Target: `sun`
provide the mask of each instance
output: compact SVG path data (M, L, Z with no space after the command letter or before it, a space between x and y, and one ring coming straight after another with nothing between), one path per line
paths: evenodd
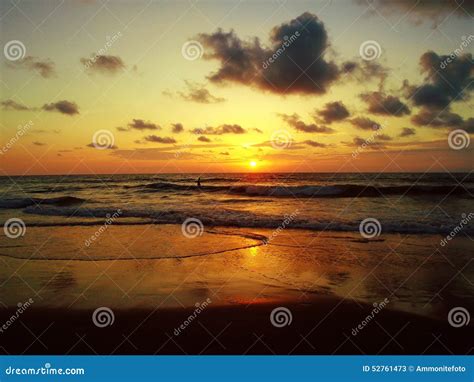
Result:
M249 164L251 168L255 168L257 166L257 162L253 160L249 162Z

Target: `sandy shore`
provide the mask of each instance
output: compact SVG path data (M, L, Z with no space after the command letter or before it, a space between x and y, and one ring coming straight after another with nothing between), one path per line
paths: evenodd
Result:
M192 239L183 237L180 226L168 225L109 226L92 245L84 245L85 241L97 232L98 226L29 227L26 236L13 241L0 239L0 289L1 295L0 324L8 322L18 311L18 303L32 302L0 334L0 351L13 354L155 354L365 354L465 354L472 351L473 326L454 328L448 324L447 313L452 307L461 306L472 312L473 300L472 284L473 264L468 255L469 242L461 238L448 247L440 247L438 236L384 235L372 241L362 239L358 233L315 232L285 229L268 244L261 239L271 236L272 231L231 228L207 228L202 235ZM97 327L92 320L93 311L105 307L115 315L113 325L102 328ZM291 323L280 328L273 326L270 318L272 311L282 306L290 312ZM389 302L380 309L381 301Z

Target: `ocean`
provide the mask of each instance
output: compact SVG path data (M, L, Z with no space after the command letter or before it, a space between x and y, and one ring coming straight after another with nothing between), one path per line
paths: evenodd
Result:
M447 234L473 211L474 175L465 173L385 173L381 174L369 173L356 174L334 173L234 173L230 174L167 174L145 175L89 175L0 177L0 219L2 223L12 217L22 219L27 226L93 225L113 216L115 224L127 225L146 224L181 224L188 218L199 219L204 226L226 227L277 228L286 220L285 227L318 231L358 231L362 220L369 218L378 220L383 233ZM468 224L463 229L464 234L474 233L474 225ZM199 177L201 182L201 188L195 183Z

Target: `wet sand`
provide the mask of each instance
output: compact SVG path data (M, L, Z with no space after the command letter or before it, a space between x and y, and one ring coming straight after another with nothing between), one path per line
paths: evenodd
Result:
M25 236L14 240L0 238L0 289L1 295L0 324L8 321L20 302L33 301L0 336L0 351L12 354L273 354L466 354L472 352L473 325L455 328L447 323L447 313L452 307L462 306L473 312L473 264L468 250L470 242L461 237L447 247L439 246L440 236L384 235L372 240L362 239L358 233L316 232L287 229L273 237L271 229L206 228L201 236L186 238L177 225L116 225L103 230L90 246L84 244L101 226L29 227ZM103 307L112 309L114 323L101 329L92 320L93 311ZM273 326L270 317L274 308L288 308L292 322L280 328ZM353 331L369 314L373 316L355 336ZM385 298L389 302L383 308L374 310ZM187 326L183 324L191 314L195 316ZM263 237L272 238L266 245Z

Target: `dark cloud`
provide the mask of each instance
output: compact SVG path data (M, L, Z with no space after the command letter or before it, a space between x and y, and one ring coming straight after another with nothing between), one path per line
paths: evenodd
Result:
M119 126L115 128L117 129L116 130L121 132L125 132L130 131L130 128L128 128Z
M205 48L204 59L219 61L219 67L217 71L209 75L209 80L214 83L222 83L233 82L255 87L277 93L324 94L327 89L339 76L339 70L336 64L326 59L324 54L329 46L328 36L323 23L313 14L306 12L296 18L273 28L269 36L270 47L263 47L257 37L247 41L240 39L234 31L226 32L220 29L211 34L201 34L197 37L203 44Z
M39 146L43 146L47 144L38 141L34 141L33 144L34 145Z
M110 146L106 145L103 145L91 143L89 144L87 144L86 147L94 148L95 149L99 148L103 150L105 149L110 150L116 150L119 148L115 145ZM78 149L80 148L75 148Z
M253 128L252 130L258 133L262 134L263 132L261 129L257 128Z
M311 124L307 124L300 119L299 115L295 113L294 115L279 114L279 116L293 128L299 131L311 133L313 132L318 133L333 133L335 130L329 127L322 125Z
M157 143L168 144L175 144L176 142L177 141L173 138L169 137L162 137L154 135L150 135L148 136L144 137L145 141Z
M428 51L421 56L420 61L421 70L425 77L424 83L420 85L411 85L405 80L403 87L407 97L417 106L443 109L449 106L451 102L467 100L471 92L474 88L474 64L471 54L465 54L453 57L449 56L439 55L432 51ZM446 63L449 58L450 62L441 69L444 63Z
M387 141L391 141L392 139L392 137L391 137L386 134L379 134L375 137L379 140Z
M192 133L197 134L213 135L232 134L243 134L247 132L246 130L239 125L235 124L224 124L216 127L212 127L198 128L192 130Z
M404 127L402 130L402 131L399 136L400 137L404 137L411 136L416 134L416 132L414 128L410 128Z
M340 121L348 117L350 114L348 110L340 100L336 102L331 102L326 104L323 110L317 111L316 115L320 116L324 122L329 124L335 121Z
M199 136L197 139L202 142L210 142L212 141L208 138L204 136Z
M364 117L357 117L350 120L350 123L357 128L364 130L377 130L381 128L380 124L368 118Z
M369 11L378 17L381 15L386 17L396 13L397 20L402 15L412 22L418 24L427 19L432 20L435 25L449 16L454 16L468 18L473 17L474 9L474 2L467 0L420 0L416 1L410 0L397 0L393 1L381 0L355 0L362 5L370 6Z
M80 61L86 68L89 72L93 73L94 72L106 74L114 74L126 68L123 60L119 56L105 55L96 55L92 54L90 58L81 58Z
M184 128L182 124L180 123L174 123L176 124L172 124L172 132L178 134L176 133L180 133L184 131Z
M374 114L386 115L399 116L397 117L410 114L410 110L407 105L401 102L399 98L391 95L386 95L385 93L376 91L377 92L373 92L365 93L360 95L361 99L365 101L368 105L368 111Z
M223 155L228 156L230 154L227 152L220 152L220 155Z
M79 109L77 104L73 102L63 100L53 103L51 103L43 105L42 109L46 111L54 111L62 113L62 114L71 115L79 114Z
M187 92L178 92L179 95L185 100L200 103L207 104L214 103L218 103L226 101L225 98L217 97L211 94L209 90L204 87L204 85L199 84L188 81L185 81L187 88Z
M352 147L361 147L361 146L370 148L376 150L382 149L386 147L383 143L379 142L376 142L372 140L368 140L358 137L354 137L352 141L353 142L340 142Z
M385 67L378 62L374 61L360 60L362 61L348 61L343 63L341 67L342 72L344 77L351 76L348 78L353 79L359 83L364 84L370 80L374 79L378 80L378 85L379 91L383 90L386 80L389 74L389 69Z
M161 130L160 126L154 123L150 122L146 122L142 119L133 119L131 123L128 124L128 127L132 129L143 130L147 130L145 129L152 130Z
M474 118L469 118L465 120L459 115L448 110L439 111L437 110L431 110L424 108L417 114L412 117L412 122L419 126L425 126L435 128L461 128L467 130L472 131L474 123Z
M16 69L24 69L28 70L35 71L40 74L44 78L50 78L56 75L55 66L54 62L49 59L41 59L37 57L27 56L22 59L9 64L9 67Z
M13 100L9 99L6 100L1 102L0 104L3 108L5 110L9 110L7 109L14 110L23 111L30 110L30 108Z
M321 143L311 140L307 140L303 142L305 144L314 147L322 148L326 148L328 146L325 144Z

